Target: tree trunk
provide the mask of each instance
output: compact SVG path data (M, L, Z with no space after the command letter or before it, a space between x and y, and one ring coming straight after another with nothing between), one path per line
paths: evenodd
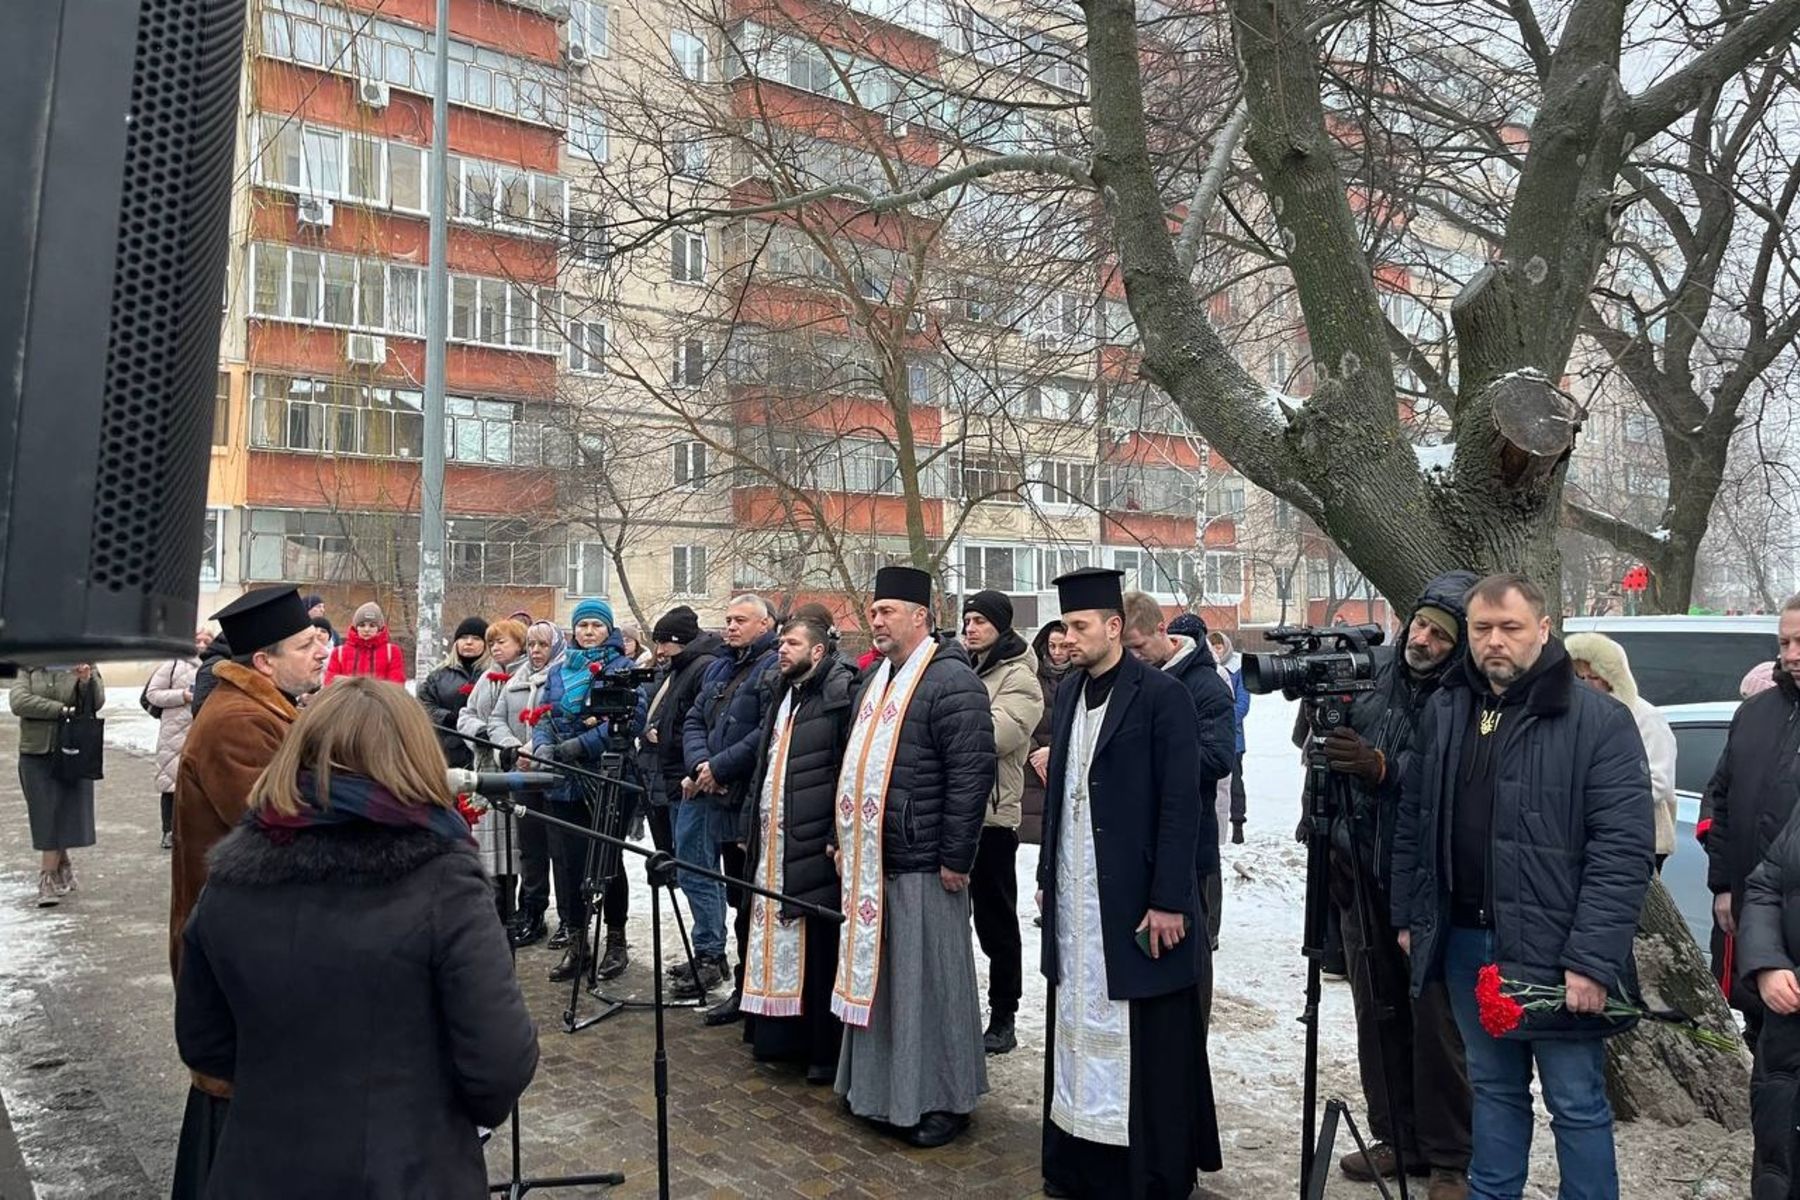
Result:
M1646 1020L1634 1030L1609 1040L1606 1067L1608 1091L1616 1119L1653 1119L1672 1126L1707 1119L1736 1132L1749 1127L1750 1056L1746 1047L1731 1054L1699 1044L1675 1026ZM1672 1010L1691 1015L1703 1027L1738 1038L1738 1025L1675 903L1659 879L1651 881L1634 944L1644 1002L1651 1010Z

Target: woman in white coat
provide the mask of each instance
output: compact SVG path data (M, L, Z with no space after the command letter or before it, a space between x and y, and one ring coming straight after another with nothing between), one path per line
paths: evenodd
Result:
M1569 633L1563 644L1576 672L1586 683L1624 703L1632 712L1646 752L1651 778L1655 826L1655 861L1658 872L1676 845L1677 798L1675 792L1677 745L1671 726L1665 715L1640 695L1624 647L1614 640L1596 632Z
M160 795L161 823L161 848L168 851L172 846L172 816L175 785L180 758L193 717L191 706L200 657L211 644L214 634L202 628L195 635L195 657L191 659L174 659L160 665L147 682L143 695L145 704L158 711L159 726L156 749L157 785Z

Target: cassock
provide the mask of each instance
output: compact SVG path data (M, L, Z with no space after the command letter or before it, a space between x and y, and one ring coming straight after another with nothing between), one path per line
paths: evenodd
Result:
M1210 952L1199 908L1195 848L1198 825L1198 722L1191 699L1180 683L1126 655L1098 677L1081 672L1063 683L1055 701L1040 884L1044 891L1043 968L1050 985L1043 1160L1046 1183L1075 1196L1186 1197L1192 1192L1198 1171L1220 1169L1221 1161L1205 1040L1200 981ZM1188 916L1189 935L1154 961L1136 944L1136 927L1151 907Z

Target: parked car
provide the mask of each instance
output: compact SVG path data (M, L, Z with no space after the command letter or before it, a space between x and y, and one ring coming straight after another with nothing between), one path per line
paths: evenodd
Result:
M1707 886L1707 861L1704 849L1694 838L1701 797L1719 761L1738 701L1664 705L1660 711L1668 718L1676 740L1677 829L1675 850L1664 866L1662 878L1703 951L1709 946L1713 925L1711 894Z
M1738 702L1740 681L1753 666L1777 658L1777 615L1751 616L1621 616L1570 618L1563 622L1564 632L1599 632L1619 642L1627 652L1640 695L1660 708L1718 702ZM1706 769L1709 775L1717 754L1712 756Z

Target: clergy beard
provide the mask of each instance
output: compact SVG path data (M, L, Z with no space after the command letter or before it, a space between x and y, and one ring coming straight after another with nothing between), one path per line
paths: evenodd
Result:
M783 677L790 685L797 686L807 680L823 659L816 662L809 660L803 661L791 669L783 669L781 673Z

